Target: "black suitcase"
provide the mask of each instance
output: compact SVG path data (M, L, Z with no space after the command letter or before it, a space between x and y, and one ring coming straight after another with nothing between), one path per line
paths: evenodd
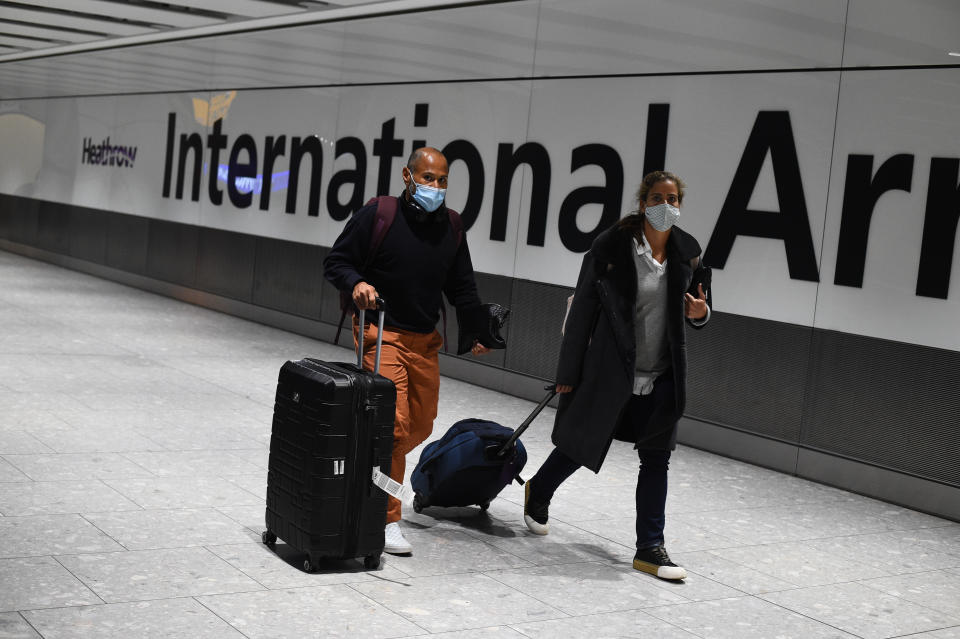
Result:
M373 468L390 475L396 395L394 382L362 368L362 330L357 363L330 363L312 359L285 362L279 373L269 454L264 543L271 546L280 538L292 547L307 554L303 569L312 573L321 557L342 559L364 557L364 566L369 569L378 568L384 545L387 495L372 482ZM379 370L382 333L378 331L375 372ZM384 313L380 304L379 325L382 330Z

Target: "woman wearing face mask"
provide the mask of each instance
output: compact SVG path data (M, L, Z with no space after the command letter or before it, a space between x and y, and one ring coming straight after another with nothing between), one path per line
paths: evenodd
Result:
M636 497L637 552L632 567L665 579L685 579L686 571L672 563L663 543L668 461L676 443L677 422L684 411L686 370L685 323L699 329L709 318L709 270L700 263L701 248L695 238L677 227L686 185L673 173L658 171L645 175L637 192L638 210L600 234L585 255L565 326L556 379L560 399L552 440L556 448L526 486L524 520L534 534L548 534L548 506L557 487L581 465L598 472L613 438L635 443L640 460Z

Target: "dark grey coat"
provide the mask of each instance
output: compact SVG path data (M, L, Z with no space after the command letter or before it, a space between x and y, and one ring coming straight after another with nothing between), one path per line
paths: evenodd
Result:
M556 383L574 386L574 392L561 395L552 437L554 445L576 462L598 473L615 433L623 440L625 432L642 448L671 449L675 447L677 422L683 413L685 404L686 357L684 295L691 287L694 273L691 263L699 265L700 247L695 238L677 227L673 227L667 244L668 334L676 399L675 406L659 409L639 433L632 424L619 424L622 410L632 395L636 348L634 327L637 278L632 252L634 248L630 231L615 225L600 234L584 257L574 297L567 320L559 358Z

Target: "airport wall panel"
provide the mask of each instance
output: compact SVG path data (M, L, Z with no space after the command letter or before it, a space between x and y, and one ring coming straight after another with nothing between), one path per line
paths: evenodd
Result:
M339 321L341 313L339 291L321 275L321 311L320 320L330 324L336 325ZM322 251L323 259L325 259L329 252L329 248L321 247ZM346 343L342 337L340 343Z
M790 442L799 442L804 406L817 398L807 393L807 374L812 345L812 328L720 312L714 312L707 326L700 330L687 330L688 375L686 414L694 418L709 422L729 425L768 437Z
M174 222L153 219L149 221L147 260L147 276L191 288L197 288L197 279L196 275L199 237L199 227Z
M82 207L69 207L69 225L67 229L69 240L69 254L74 257L99 264L106 263L108 235L107 231L108 217L104 211L93 210Z
M37 209L37 246L42 249L61 254L69 254L70 242L70 207L58 202L43 201Z
M547 380L555 379L561 340L561 327L567 304L567 299L574 290L569 287L556 286L523 280L514 280L511 301L510 332L511 340L508 346L505 365L506 369Z
M316 319L320 318L322 305L323 261L326 251L317 246L265 238L256 238L255 266L251 301L255 304L301 316Z
M149 243L150 219L133 215L114 214L108 216L106 238L106 265L115 268L140 275L146 274Z
M957 427L960 414L960 353L832 331L816 331L812 351L808 400L800 442L805 446L886 468L894 468L909 474L960 486L960 435Z
M197 265L196 269L197 287L202 290L233 299L248 302L252 300L254 269L256 256L257 238L250 235L200 227L197 248Z
M37 245L38 222L39 218L38 211L41 205L39 201L10 195L0 194L0 232L4 238L14 242L32 246Z

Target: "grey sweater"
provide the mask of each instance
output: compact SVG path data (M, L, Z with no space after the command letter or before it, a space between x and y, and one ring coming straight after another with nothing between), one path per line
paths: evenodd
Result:
M667 263L660 264L653 258L649 246L634 239L634 264L636 269L638 286L635 319L636 361L633 394L648 395L652 390L654 380L666 371L670 366L670 355L667 337Z

